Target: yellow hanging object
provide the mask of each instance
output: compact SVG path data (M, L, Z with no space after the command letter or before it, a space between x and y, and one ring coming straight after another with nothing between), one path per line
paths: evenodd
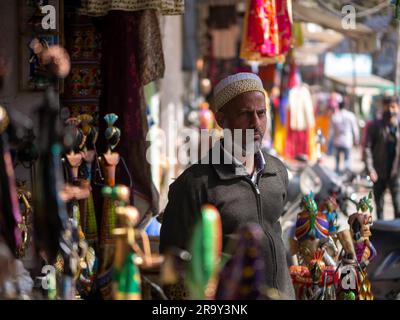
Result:
M373 296L371 288L371 284L366 275L366 273L362 272L360 272L360 283L359 300L374 300L374 296Z

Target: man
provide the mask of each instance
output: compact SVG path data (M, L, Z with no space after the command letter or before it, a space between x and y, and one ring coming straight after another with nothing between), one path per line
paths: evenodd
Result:
M336 172L339 173L340 164L340 160L341 154L344 154L344 162L345 170L351 170L350 158L350 154L353 146L353 144L359 144L360 135L356 117L352 112L346 110L346 106L343 100L339 102L339 111L333 114L331 121L330 132L330 136L333 137L333 142L336 154Z
M234 239L237 232L241 227L249 223L258 223L264 231L263 248L265 253L266 285L270 288L275 288L281 299L294 299L294 292L287 266L285 249L281 234L280 218L287 196L288 177L286 169L280 160L261 151L261 142L266 130L266 94L259 76L249 73L239 73L226 78L217 85L214 91L214 105L216 121L224 130L224 140L214 146L208 154L209 164L194 164L189 168L170 186L169 201L164 213L160 237L160 251L165 252L169 247L188 248L194 225L198 221L201 205L208 203L213 204L220 212L222 223L223 245L225 253L229 241ZM255 130L251 140L243 139L241 143L235 134L238 129L244 139L246 129ZM251 157L243 157L242 152L231 154L231 145L239 146L247 153L253 148ZM212 164L212 156L217 147L220 151L221 164ZM227 137L227 131L233 135L233 144Z
M397 97L385 97L383 100L383 115L382 119L373 121L368 127L366 137L366 143L364 151L364 158L367 169L374 184L373 188L378 220L383 218L384 193L387 188L390 190L394 209L395 217L400 219L399 192L399 159L400 155L399 130L399 122L398 118L399 108L399 102Z

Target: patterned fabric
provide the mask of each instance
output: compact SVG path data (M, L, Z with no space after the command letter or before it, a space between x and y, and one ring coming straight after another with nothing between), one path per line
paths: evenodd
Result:
M329 235L329 223L325 215L321 212L319 212L315 215L309 213L305 211L300 213L297 219L296 226L296 237L299 241L307 239L318 239L327 238Z
M88 242L92 245L97 242L97 225L96 216L93 197L92 193L91 193L88 198L82 203L81 216L81 222L83 231Z
M119 116L118 125L121 129L121 140L116 149L124 160L132 178L133 186L131 190L131 198L139 192L147 197L151 212L158 214L158 193L152 183L150 165L146 160L146 153L149 143L145 138L147 134L148 128L143 89L139 68L143 68L140 56L152 55L150 46L141 53L138 44L142 36L140 28L142 16L147 14L143 11L134 12L112 11L104 18L102 27L103 49L102 53L103 59L103 75L104 83L102 91L100 110L100 117L112 112ZM116 169L116 179L119 184L130 185L129 178L122 162ZM107 147L103 135L99 135L98 149ZM100 122L100 131L105 131L105 122ZM142 216L146 213L141 211Z
M279 1L271 0L249 0L244 21L244 30L241 51L241 58L244 59L273 63L278 61L282 62L285 54L289 51L291 44L291 23L289 15L288 4L286 0Z
M165 66L160 29L158 17L156 10L144 10L139 20L139 42L138 46L141 50L138 50L138 57L139 61L138 65L141 82L143 86L164 76Z
M66 6L65 35L66 49L71 57L71 71L64 83L61 104L69 110L71 117L76 117L84 113L92 115L94 119L94 125L97 125L98 120L99 100L101 93L102 81L100 59L101 61L102 42L101 35L89 17L85 16L79 16L75 13L74 8Z
M217 85L214 90L214 108L215 112L216 112L232 99L241 94L246 92L253 91L257 91L261 92L266 95L261 79L257 75L250 73L237 73L226 78L220 81Z
M102 16L107 15L108 12L112 10L131 11L138 11L150 9L156 9L160 11L163 15L180 15L184 13L184 0L83 0L81 8L78 13L91 16Z

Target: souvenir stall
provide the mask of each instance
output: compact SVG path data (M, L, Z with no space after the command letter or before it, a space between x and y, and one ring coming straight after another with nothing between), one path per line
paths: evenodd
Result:
M264 248L265 234L260 225L251 223L241 228L233 242L228 244L229 254L222 254L222 222L218 208L205 202L197 212L199 217L185 250L171 248L162 255L156 250L151 235L156 235L158 226L155 217L162 222L157 189L162 183L162 175L146 156L155 159L159 155L148 148L147 133L151 127L158 124L169 106L160 105L165 97L158 98L159 80L165 76L166 68L160 20L163 15L183 15L184 0L88 0L61 2L64 23L58 29L60 42L51 44L34 32L30 42L32 69L28 82L34 90L41 90L41 104L35 108L32 120L0 105L0 299L86 300L137 300L142 299L259 300L283 298L277 290L265 286L267 272ZM216 123L206 97L210 92L210 86L228 73L252 69L260 74L270 95L274 125L273 139L283 155L292 158L300 153L313 154L312 130L315 126L314 107L308 86L302 83L293 56L293 47L301 43L301 33L291 19L290 1L264 0L248 0L239 12L235 1L202 1L198 19L207 19L208 40L202 43L201 56L196 61L196 70L200 76L200 90L205 98L200 105L197 117L199 129L212 129ZM298 299L367 300L373 299L366 269L377 253L371 241L371 195L357 201L357 210L346 222L349 226L348 233L343 238L338 227L338 207L334 193L318 205L311 192L302 199L291 239L292 254L297 256L298 264L289 268ZM31 174L30 184L19 181L15 163L28 163ZM39 21L41 8L47 1L30 1L33 21ZM357 285L351 288L343 286L344 270L351 270ZM34 268L27 268L22 258L29 252L33 257ZM0 56L0 87L4 72Z
M12 263L13 256L21 258L25 255L28 244L37 261L25 286L30 288L21 293L6 281L1 283L1 295L12 298L29 291L42 297L67 299L96 297L105 299L112 298L113 270L124 272L125 257L114 269L114 257L124 255L112 232L125 225L122 209L134 212L128 225L143 228L147 227L153 216L159 213L157 192L152 183L150 165L146 158L146 137L148 129L153 123L151 116L157 86L154 81L163 77L165 70L159 19L161 15L182 15L184 8L183 1L125 1L84 1L57 2L62 18L56 34L50 33L56 40L50 42L33 29L43 16L40 9L49 1L32 1L19 7L29 19L33 38L30 42L32 70L26 83L34 90L41 90L45 99L35 113L38 122L35 130L38 138L33 141L26 141L25 136L29 135L30 124L20 129L21 121L1 108L2 136L2 154L9 155L9 142L14 152L14 144L22 151L11 160L15 162L34 162L31 183L27 186L22 182L16 183L10 157L1 166L9 182L2 187L2 204L1 216L2 226L1 242L5 263ZM33 281L41 283L40 277L46 278L44 266L55 269L50 288L33 287ZM147 266L154 266L147 259L150 255L148 234L139 233ZM127 272L131 272L134 257L129 254ZM5 272L4 279L16 276ZM24 136L15 137L22 129ZM137 298L141 295L127 295L131 298ZM56 46L60 42L66 50ZM136 252L142 250L135 245Z

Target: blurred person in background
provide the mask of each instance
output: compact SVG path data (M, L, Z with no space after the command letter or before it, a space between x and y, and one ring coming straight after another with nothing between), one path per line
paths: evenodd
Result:
M382 102L383 108L382 119L374 120L368 127L366 135L366 143L364 153L364 159L366 167L374 184L373 188L376 206L378 220L383 218L384 193L387 188L390 190L394 209L395 217L400 219L399 168L400 163L399 122L398 116L399 112L399 98L393 97L384 97Z
M340 171L340 162L341 154L345 155L344 156L344 164L345 170L350 171L351 169L351 152L354 145L358 145L360 141L360 137L359 128L357 123L357 119L354 113L346 109L346 103L343 98L339 103L339 111L338 111L332 115L331 123L330 127L329 134L330 139L333 139L333 143L335 151L336 161L336 172L339 173Z

